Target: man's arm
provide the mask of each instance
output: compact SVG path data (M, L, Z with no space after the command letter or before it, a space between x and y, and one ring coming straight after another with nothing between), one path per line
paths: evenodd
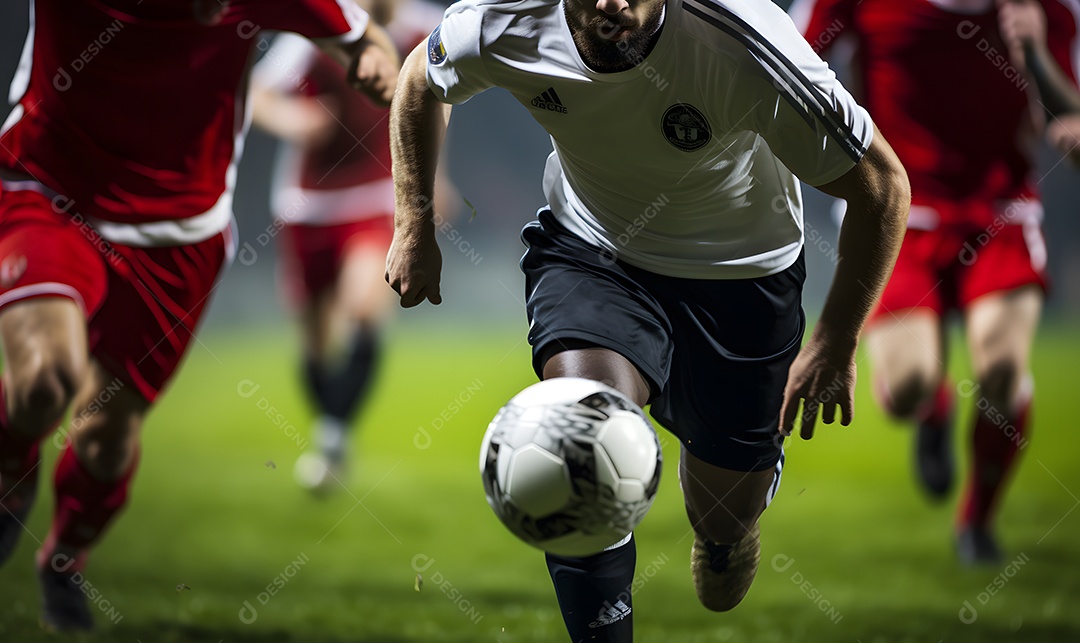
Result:
M343 43L339 41L316 41L322 49L346 68L348 80L353 87L366 95L377 104L384 106L389 105L394 94L398 78L399 58L396 48L385 30L370 21L362 37L352 43Z
M318 147L327 143L333 134L336 123L334 115L329 110L334 108L332 97L324 96L317 100L299 95L285 93L257 82L253 76L250 94L253 124L269 133L300 147Z
M1033 0L997 0L998 7L999 27L1002 38L1009 49L1013 62L1025 69L1034 82L1043 106L1051 117L1071 112L1080 112L1080 93L1054 58L1047 41L1047 16L1041 5Z
M910 188L905 170L880 132L875 128L872 144L860 161L842 177L817 188L829 195L847 200L848 210L841 228L838 251L840 259L820 318L808 342L800 352L790 370L781 413L780 432L789 436L794 427L800 401L804 402L801 437L812 438L819 406L826 424L832 424L839 405L842 425L852 422L855 384L855 353L862 327L889 278L904 235L910 202Z
M440 101L428 86L426 74L427 43L421 43L407 57L399 77L398 92L391 107L390 125L392 161L396 200L395 209L395 233L387 259L386 280L400 296L402 307L416 306L426 299L437 305L442 302L439 285L442 261L435 234L434 190L437 163L442 142L451 113L451 106Z
M1048 40L1047 16L1042 6L1032 0L998 0L999 29L1014 63L1023 68L1032 80L1040 102L1049 118L1047 135L1050 142L1059 152L1068 156L1073 163L1080 163L1080 147L1076 143L1076 125L1080 112L1080 94L1074 82L1062 68L1051 51Z

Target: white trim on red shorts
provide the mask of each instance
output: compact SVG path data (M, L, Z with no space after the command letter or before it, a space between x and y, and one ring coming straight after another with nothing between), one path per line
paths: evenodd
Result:
M9 90L9 104L15 106L0 129L0 135L4 134L16 124L22 117L25 111L21 103L29 87L33 57L33 51L35 35L35 5L31 1L30 6L28 33L17 68L11 82Z
M272 208L275 218L286 223L315 226L329 226L364 221L382 216L393 216L395 205L395 193L391 176L348 187L329 190L306 189L294 184L284 184L275 190L272 200ZM283 170L278 176L285 175L289 170Z
M87 314L85 303L81 295L76 289L69 285L57 282L42 282L19 287L0 294L0 309L21 300L38 297L45 295L55 295L70 298L76 303L85 315Z
M232 208L232 188L223 193L214 207L204 213L183 219L154 221L139 224L117 223L83 215L77 212L68 212L72 217L80 217L93 227L102 238L110 242L132 247L160 247L196 244L211 238L228 228L233 219ZM0 180L0 188L6 192L33 191L55 202L60 194L35 180ZM57 211L64 211L62 207L57 206Z
M1022 232L1028 252L1032 267L1038 274L1043 274L1047 268L1048 254L1047 249L1042 231L1041 226L1038 222L1025 221L1022 225Z
M191 245L210 239L228 228L233 218L232 199L231 190L227 189L212 208L206 212L195 216L172 220L153 221L139 224L118 223L91 217L84 217L98 232L103 238L111 242L131 247L153 247Z

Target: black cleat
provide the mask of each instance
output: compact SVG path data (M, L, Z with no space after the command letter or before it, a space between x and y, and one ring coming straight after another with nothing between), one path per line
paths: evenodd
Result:
M84 590L82 582L78 582L71 572L60 572L47 567L38 569L38 578L41 586L42 598L41 627L46 631L56 633L60 632L91 631L93 627L93 620Z
M966 526L961 529L957 537L957 551L961 562L967 565L987 565L1001 563L1003 555L988 527Z
M4 564L12 555L25 528L25 524L36 496L37 466L22 482L13 489L6 489L0 482L0 567Z
M919 423L916 434L916 458L917 477L923 488L932 500L942 500L951 491L955 475L955 467L952 440L952 424L951 420L942 427L934 426L924 422Z

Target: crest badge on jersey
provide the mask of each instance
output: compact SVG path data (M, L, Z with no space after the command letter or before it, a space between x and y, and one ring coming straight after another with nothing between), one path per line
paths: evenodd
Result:
M706 145L711 139L711 129L703 113L695 107L686 103L676 103L666 110L661 120L661 130L668 141L678 149L689 152L697 150Z
M436 65L442 64L447 58L447 54L441 38L441 24L433 30L428 39L428 45L427 45L429 60L431 64Z

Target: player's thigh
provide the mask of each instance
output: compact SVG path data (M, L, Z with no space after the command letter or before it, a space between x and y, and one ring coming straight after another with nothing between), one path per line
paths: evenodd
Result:
M588 342L566 340L561 344L550 344L549 356L543 356L542 379L546 380L560 377L574 377L588 379L600 382L621 392L640 406L647 404L649 397L649 384L641 372L631 361L615 351L605 348L597 347Z
M997 408L1006 408L1015 395L1027 368L1030 350L1040 315L1047 282L1045 274L1046 246L1037 221L1029 220L1003 226L992 235L985 233L973 238L969 243L976 251L966 266L960 282L959 303L964 311L966 330L975 373L983 388L982 392Z
M577 238L558 224L550 213L544 211L537 222L525 226L521 237L528 248L521 264L526 283L526 308L530 323L529 340L533 348L533 367L539 377L578 376L608 383L642 404L662 387L668 376L672 351L666 315L650 293L627 273L628 267L604 257L603 251Z
M873 321L864 335L863 347L872 367L875 394L883 405L900 415L909 415L933 394L945 371L944 354L943 320L935 309L918 307L907 310L896 316L881 317Z
M87 365L87 340L86 323L83 311L74 300L60 296L50 296L19 301L0 309L0 346L3 352L5 391L6 396L16 395L19 391L33 387L35 381L45 378L53 380L55 385L72 393L77 389Z
M150 402L103 367L95 360L91 360L88 374L73 403L72 414L67 433L80 461L95 478L103 480L115 479L128 470L138 450L139 438L145 416L150 406Z
M40 192L26 190L0 193L0 346L3 350L5 397L10 422L16 427L36 433L59 419L78 386L86 370L87 350L86 316L97 308L107 289L104 255L109 249L92 230L52 206L48 197Z
M1034 284L1005 292L988 294L972 302L966 310L965 323L974 373L985 395L999 408L1007 408L1018 392L1023 377L1027 372L1031 348L1040 318L1043 300L1043 291Z
M389 246L389 239L368 239L360 238L346 246L334 287L336 295L334 299L337 314L351 321L366 324L379 324L385 321L396 307L397 296L385 281L386 257Z

